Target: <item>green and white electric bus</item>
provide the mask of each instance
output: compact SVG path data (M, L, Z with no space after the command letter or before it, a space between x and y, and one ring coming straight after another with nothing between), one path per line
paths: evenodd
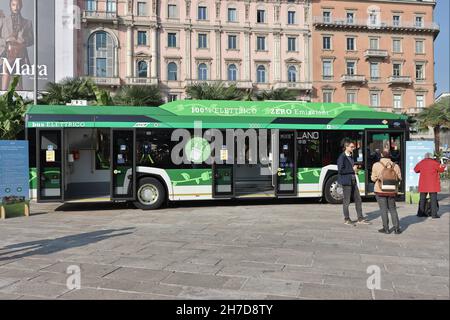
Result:
M342 189L337 182L336 159L342 151L342 141L347 138L356 142L355 160L363 166L357 175L361 194L367 196L373 195L373 185L369 179L372 166L383 149L390 148L394 161L405 169L405 144L409 130L406 116L375 111L369 107L355 104L337 104L294 102L210 101L185 100L176 101L157 107L99 106L31 106L26 113L27 138L30 146L30 171L31 196L41 202L49 201L64 202L131 201L140 209L156 209L168 201L249 198L322 197L329 203L341 203ZM265 151L259 157L249 149L255 146ZM209 161L211 155L220 161Z

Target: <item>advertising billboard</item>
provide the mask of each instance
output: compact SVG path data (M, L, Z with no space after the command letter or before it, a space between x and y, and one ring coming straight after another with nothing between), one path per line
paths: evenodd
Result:
M7 90L12 78L17 75L22 77L17 90L20 91L33 91L33 83L34 73L37 72L39 80L39 89L44 89L49 81L53 82L55 77L55 0L41 0L37 1L38 5L38 64L35 66L34 57L34 23L34 0L0 0L0 87L1 91Z

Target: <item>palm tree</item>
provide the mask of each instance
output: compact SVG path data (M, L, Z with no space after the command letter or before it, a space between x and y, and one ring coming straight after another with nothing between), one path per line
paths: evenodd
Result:
M41 102L46 104L55 105L64 105L71 102L73 100L79 100L96 101L96 96L94 90L95 84L90 80L76 77L74 78L66 78L62 80L58 83L50 83L47 85L46 92L42 94L43 96Z
M218 82L213 84L205 83L197 83L187 87L186 90L187 94L193 99L200 100L242 100L244 96L244 92L236 87L237 86L233 84L227 87L223 82Z
M256 99L260 101L267 100L296 100L297 96L296 92L292 90L290 90L286 88L281 88L283 89L274 89L267 91L263 91L259 93L256 94Z
M114 102L119 105L136 106L158 106L164 103L160 90L157 86L123 86L114 98Z
M11 83L7 92L0 97L0 140L13 140L18 138L23 131L24 127L24 115L26 111L27 105L30 103L26 101L15 91L21 77L16 76Z
M417 116L417 120L420 131L426 131L432 128L434 133L435 151L438 154L440 150L440 132L450 129L450 97L446 97L426 108L420 113Z

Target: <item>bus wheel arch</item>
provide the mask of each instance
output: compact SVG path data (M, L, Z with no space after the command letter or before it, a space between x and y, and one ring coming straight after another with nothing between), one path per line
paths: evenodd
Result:
M157 209L164 205L168 200L168 189L165 182L162 178L154 175L146 175L140 175L137 181L136 194L136 199L133 203L138 209L147 210L152 210Z
M343 193L342 188L337 181L338 180L338 176L336 171L328 171L327 174L324 185L323 192L324 197L326 201L327 202L331 204L341 204L343 200Z

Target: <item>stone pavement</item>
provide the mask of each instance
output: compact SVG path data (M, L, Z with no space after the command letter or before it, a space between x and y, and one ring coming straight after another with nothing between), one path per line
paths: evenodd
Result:
M384 235L377 232L381 224L376 202L364 202L364 209L373 225L344 226L340 206L321 204L314 200L265 201L217 202L190 202L175 204L162 210L146 212L130 208L125 204L80 204L76 205L32 204L32 217L16 218L0 221L0 299L449 299L449 198L441 199L441 219L434 220L415 217L416 207L399 202L399 212L404 233L400 235ZM381 290L368 290L367 285L367 267L377 265L381 271ZM67 285L67 268L74 265L81 268L81 289L69 289Z

